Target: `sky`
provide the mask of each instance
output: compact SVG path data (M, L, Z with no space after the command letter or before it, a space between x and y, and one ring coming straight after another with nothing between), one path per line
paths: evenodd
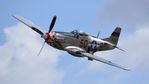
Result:
M148 75L149 71L149 65L148 61L149 57L149 49L148 45L149 41L149 6L148 7L149 1L147 0L114 0L60 0L24 0L1 0L0 3L0 84L44 84L97 84L101 83L106 84L149 84L149 79ZM100 31L100 38L105 38L109 36L116 26L121 26L122 30L118 45L122 48L128 52L122 52L116 49L110 51L98 52L94 54L101 57L102 57L120 65L122 65L131 68L131 71L126 71L95 61L89 61L85 58L78 58L68 54L67 52L61 51L47 45L46 44L40 56L37 55L43 43L43 41L37 33L29 29L28 27L16 20L10 15L18 15L30 20L39 26L45 33L48 29L51 21L54 15L57 15L57 21L55 25L53 30L58 31L65 31L69 32L75 29L79 29L85 31L85 32L95 36L97 35L98 31Z

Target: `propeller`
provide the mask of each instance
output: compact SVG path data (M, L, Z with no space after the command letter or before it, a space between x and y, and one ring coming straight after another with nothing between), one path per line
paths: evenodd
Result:
M15 15L11 15L15 18L29 27L33 30L37 32L37 33L41 35L41 37L45 39L45 40L37 56L39 56L45 44L48 37L49 36L50 38L49 34L52 30L55 24L57 17L58 16L54 16L49 28L49 31L47 33L43 33L40 29L39 31L40 27L39 27L30 21L22 17Z
M58 16L54 16L49 28L49 29L48 33L49 31L50 33L53 28L55 24L57 17Z
M54 16L50 25L48 33L50 33L52 30L55 24L57 17L58 16ZM46 42L46 38L45 40L37 56L39 56L42 51L43 48ZM44 35L46 36L46 34L42 34L41 38L42 37L45 38Z
M39 56L46 42L45 40L37 56Z
M31 28L42 36L44 33L43 32L36 28L33 27Z
M41 27L39 27L30 21L22 17L15 15L11 15L18 20L26 25L38 33L42 36L44 33L40 30L38 29Z

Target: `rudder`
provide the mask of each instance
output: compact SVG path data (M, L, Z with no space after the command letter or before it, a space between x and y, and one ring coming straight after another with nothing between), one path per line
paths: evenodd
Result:
M112 33L110 37L108 38L102 39L104 40L112 43L116 45L117 45L121 31L121 28L120 27L116 27L114 31Z

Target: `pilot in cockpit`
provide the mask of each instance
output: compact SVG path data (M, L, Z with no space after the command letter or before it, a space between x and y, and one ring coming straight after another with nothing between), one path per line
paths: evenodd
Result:
M79 38L79 30L72 30L74 31L70 32L74 34L74 38L75 36L78 40Z
M79 36L83 36L86 35L84 36L88 35L84 32L80 30L74 30L70 33L73 33L76 38L79 38Z

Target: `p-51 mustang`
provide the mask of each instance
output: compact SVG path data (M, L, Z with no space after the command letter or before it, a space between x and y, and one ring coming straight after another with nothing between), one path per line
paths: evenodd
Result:
M57 18L57 16L54 16L49 28L49 31L45 33L42 32L38 26L34 24L30 21L23 18L19 16L13 15L16 19L20 21L29 27L36 32L41 35L41 37L45 40L43 45L39 53L38 52L38 56L42 50L45 43L46 43L55 48L66 51L70 54L77 57L87 57L89 61L90 60L96 60L112 66L117 67L121 69L129 71L131 69L127 69L120 66L105 59L94 55L95 52L100 51L111 50L115 48L119 49L120 50L125 51L117 47L118 40L120 35L121 29L120 27L116 27L116 28L113 32L109 38L99 39L97 35L97 37L89 35L84 32L83 32L76 30L75 30L71 32L66 32L52 31L53 28Z

